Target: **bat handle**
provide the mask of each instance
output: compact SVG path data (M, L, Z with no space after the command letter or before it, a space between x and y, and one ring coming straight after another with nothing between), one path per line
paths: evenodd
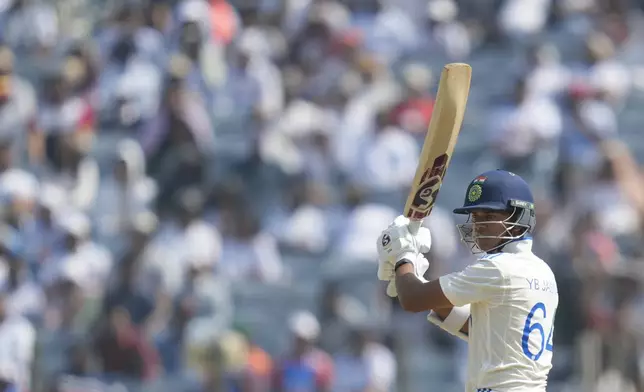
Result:
M423 221L422 220L418 220L412 219L409 224L408 227L409 231L412 235L416 235L418 233L419 229L421 226Z

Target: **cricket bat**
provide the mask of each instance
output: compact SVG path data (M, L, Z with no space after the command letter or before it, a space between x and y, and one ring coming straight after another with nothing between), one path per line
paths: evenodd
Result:
M460 63L453 63L445 65L441 74L435 103L428 130L424 142L415 175L404 209L404 215L411 219L409 230L414 234L419 230L423 219L430 214L435 203L454 150L463 120L470 88L471 74L471 68L468 64Z

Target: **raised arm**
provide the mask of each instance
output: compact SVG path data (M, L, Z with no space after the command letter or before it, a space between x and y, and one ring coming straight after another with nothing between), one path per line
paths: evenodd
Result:
M396 270L396 284L400 305L405 311L412 312L420 312L443 308L451 308L453 305L444 294L438 280L432 280L428 282L421 281L415 274L412 262L404 260L398 263Z
M455 307L444 294L440 284L439 280L434 280L425 282L416 277L410 263L406 263L399 266L396 270L396 285L398 289L398 298L402 308L407 311L414 312L430 311L427 320L444 330L466 341L468 340L470 311L469 305L459 307Z
M431 244L428 230L424 229L413 235L407 230L405 218L397 218L389 228L384 231L378 241L378 250L380 258L379 276L380 280L389 280L388 296L397 296L403 310L416 313L426 311L430 312L427 320L456 336L466 340L469 329L468 322L470 318L469 304L487 299L492 296L499 282L500 274L493 264L472 266L458 273L444 276L437 280L426 281L423 277L429 264L421 252L429 251Z

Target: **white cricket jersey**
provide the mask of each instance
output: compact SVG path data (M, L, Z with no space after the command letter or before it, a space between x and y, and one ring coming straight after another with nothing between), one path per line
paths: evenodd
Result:
M441 277L440 284L445 295L454 306L472 305L469 329L468 365L466 392L488 391L495 392L545 392L553 354L552 341L554 318L558 304L558 290L553 272L546 263L531 252L532 240L521 240L506 245L501 253L487 254L462 271Z

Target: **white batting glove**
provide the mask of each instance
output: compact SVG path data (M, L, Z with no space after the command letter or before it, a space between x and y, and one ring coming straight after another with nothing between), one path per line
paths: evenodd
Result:
M395 279L395 272L393 268L394 267L390 267L388 262L385 267L382 262L379 268L379 280L388 280L389 282L387 286L386 292L389 297L397 297L397 291ZM428 282L424 277L424 275L429 268L429 262L423 254L418 254L412 262L414 269L414 274L423 282ZM391 272L388 279L381 279L381 269L383 269L382 276L384 276L387 274L383 270L391 268Z
M431 235L428 228L421 227L414 236L409 230L410 219L401 215L396 218L381 234L378 239L377 248L380 262L391 261L395 264L398 261L404 259L414 260L416 255L420 253L428 253L431 247Z
M377 247L379 258L379 262L378 279L390 282L387 291L388 295L396 297L395 283L395 273L394 269L396 264L399 260L406 259L413 263L416 276L424 280L422 277L429 267L429 263L421 254L426 253L431 249L431 234L427 228L421 227L415 235L411 234L408 227L410 220L406 217L402 216L398 216L388 228L384 230L378 239Z

